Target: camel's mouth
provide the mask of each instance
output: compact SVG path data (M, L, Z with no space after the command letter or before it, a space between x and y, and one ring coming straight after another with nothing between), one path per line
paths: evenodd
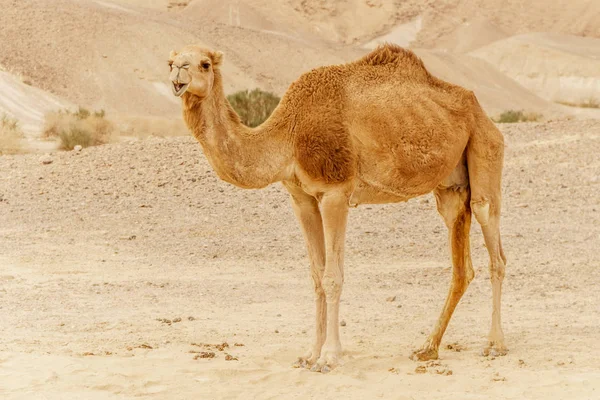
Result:
M172 82L172 90L174 95L178 97L180 97L187 89L189 85L189 83L185 84L181 83Z

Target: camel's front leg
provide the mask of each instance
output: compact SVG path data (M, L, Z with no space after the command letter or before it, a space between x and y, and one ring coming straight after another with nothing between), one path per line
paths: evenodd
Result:
M317 200L313 197L307 194L301 189L292 185L285 185L291 195L292 203L295 214L299 221L306 242L310 264L311 276L314 284L316 313L316 332L314 342L308 351L298 359L295 366L300 367L305 367L312 366L320 356L321 349L325 341L326 329L326 318L327 314L325 294L321 282L325 266L325 249L322 219Z
M311 370L327 372L338 364L342 350L339 335L339 305L343 282L344 245L348 211L348 196L343 192L337 192L324 193L321 205L325 238L326 260L325 269L322 281L323 289L325 293L327 306L327 331L326 340L321 350L321 356Z

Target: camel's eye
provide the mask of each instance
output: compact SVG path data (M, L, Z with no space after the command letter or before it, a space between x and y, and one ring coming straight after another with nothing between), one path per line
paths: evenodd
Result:
M202 62L202 67L206 70L208 70L210 66L210 63L206 62L204 62L203 64Z
M170 69L171 71L173 67L172 68L173 63L171 62L169 62L168 65Z

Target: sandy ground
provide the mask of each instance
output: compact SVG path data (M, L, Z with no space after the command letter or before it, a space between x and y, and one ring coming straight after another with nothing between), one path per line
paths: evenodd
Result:
M419 363L409 360L410 352L421 344L437 319L450 279L446 232L431 195L402 204L361 207L351 211L346 267L346 277L341 310L344 364L327 375L290 367L311 341L314 322L313 299L304 245L283 189L278 184L261 191L242 191L217 180L192 138L151 139L54 154L50 165L41 165L37 155L0 157L0 399L292 399L297 398L346 399L597 399L600 395L600 303L598 292L600 281L600 123L594 120L501 126L507 141L502 232L509 261L505 283L503 316L509 355L493 359L478 355L491 321L491 297L486 253L479 228L475 223L471 237L476 277L459 306L444 338L439 363ZM215 353L214 358L202 358L202 352Z

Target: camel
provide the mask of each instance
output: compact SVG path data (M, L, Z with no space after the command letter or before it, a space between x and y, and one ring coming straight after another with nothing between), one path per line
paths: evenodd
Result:
M434 191L438 211L448 227L453 269L450 289L438 321L425 343L410 356L415 360L437 359L441 340L455 308L474 276L470 253L469 236L472 213L481 226L489 255L492 292L492 324L483 354L504 355L506 351L501 323L501 291L506 262L500 238L501 180L504 147L502 134L483 111L473 92L433 77L414 53L395 45L386 44L349 64L320 67L304 74L291 85L268 120L254 129L244 126L224 95L222 73L223 53L192 45L171 53L168 61L173 94L182 98L183 117L211 165L222 180L242 188L258 189L279 181L289 192L294 212L299 222L306 244L315 296L316 314L315 340L309 350L296 360L296 366L310 367L312 371L327 372L340 363L342 351L339 332L339 307L344 279L344 245L349 208L360 205L400 202Z

